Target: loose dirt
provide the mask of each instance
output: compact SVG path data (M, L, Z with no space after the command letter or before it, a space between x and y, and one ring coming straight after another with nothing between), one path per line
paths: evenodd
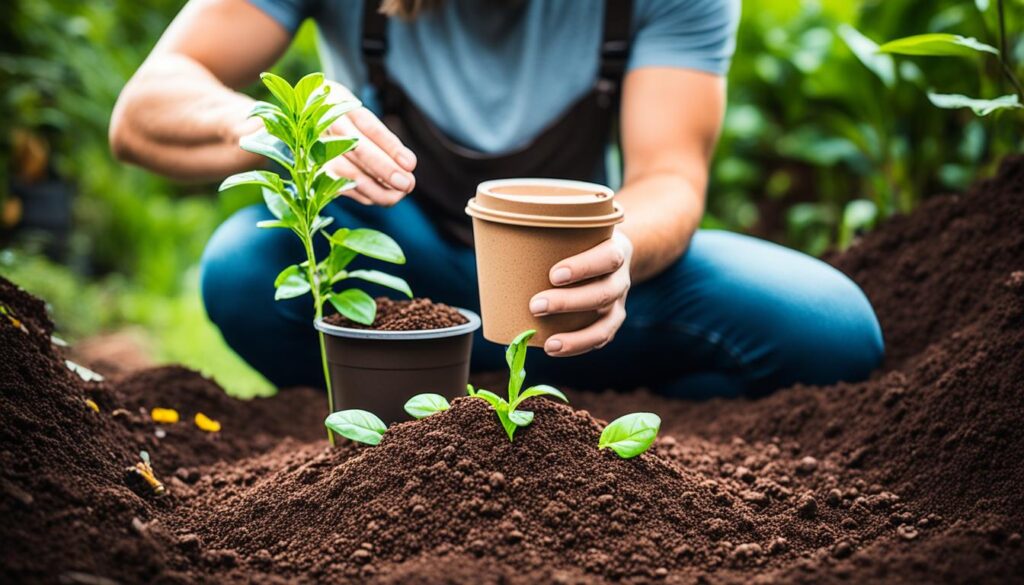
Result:
M458 310L445 304L432 302L429 298L417 298L409 300L393 300L386 297L375 298L377 305L377 314L373 324L368 326L354 322L337 313L329 316L324 320L330 324L343 327L389 331L404 331L438 329L464 324L468 321Z
M570 392L572 407L541 398L529 401L536 420L509 444L492 411L479 399L459 398L446 413L394 426L377 448L345 444L331 450L322 438L323 397L301 388L247 403L228 399L214 382L184 368L168 367L115 375L102 382L85 382L67 369L40 302L0 279L0 300L26 329L0 318L0 580L6 582L376 582L380 583L1017 582L1023 579L1024 437L1024 159L1014 159L966 196L933 198L912 215L894 219L831 261L861 284L877 308L889 348L886 365L866 383L784 389L762 399L678 403L644 392ZM603 421L635 410L655 410L664 420L662 435L650 452L628 461L595 447ZM138 461L138 450L147 449L169 494L160 498L126 468ZM155 425L147 412L155 406L176 408L182 420L174 425ZM222 423L219 433L205 432L192 422L199 411ZM474 380L500 390L500 376Z

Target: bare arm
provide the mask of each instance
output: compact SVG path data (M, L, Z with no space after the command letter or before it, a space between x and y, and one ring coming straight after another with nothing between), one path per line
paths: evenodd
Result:
M709 74L673 68L643 68L630 73L625 80L621 120L625 174L624 185L616 197L625 209L626 219L611 239L587 251L557 263L551 269L549 278L554 287L531 298L530 309L534 315L599 310L603 316L583 330L554 335L545 343L545 352L557 356L571 356L602 347L611 341L626 318L625 300L632 281L650 278L663 270L682 255L699 223L703 210L709 163L724 113L725 81ZM586 280L590 282L571 288L559 288Z
M725 109L725 80L714 75L688 70L664 68L644 68L633 72L627 77L624 89L622 116L622 137L625 166L624 184L616 198L625 208L627 218L621 227L634 246L631 271L634 280L641 281L658 273L682 255L698 225L703 214L709 166Z
M238 138L259 128L259 121L246 119L252 100L234 90L252 82L284 52L290 40L289 33L274 20L244 0L191 0L177 16L146 60L122 91L112 114L110 140L113 152L120 159L179 179L212 179L261 164L260 159L238 148Z

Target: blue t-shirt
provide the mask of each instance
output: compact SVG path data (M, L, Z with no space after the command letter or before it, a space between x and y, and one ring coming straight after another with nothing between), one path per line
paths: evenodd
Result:
M602 37L604 2L597 0L531 0L523 2L501 2L474 0L446 0L439 9L424 12L410 23L392 17L388 23L389 50L384 63L389 74L436 126L456 142L478 151L495 154L524 146L592 88L598 74L600 41ZM654 66L692 69L725 76L734 48L740 0L635 0L632 24L632 46L627 70ZM366 99L366 73L360 50L363 2L359 0L249 0L293 33L305 18L314 18L320 32L320 52L326 74Z

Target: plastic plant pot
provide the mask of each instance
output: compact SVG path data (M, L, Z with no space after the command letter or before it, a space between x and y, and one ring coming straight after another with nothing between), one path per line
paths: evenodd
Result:
M416 394L428 392L441 394L451 399L464 394L468 380L473 334L480 326L480 317L471 311L458 309L469 321L457 326L439 329L406 331L385 331L340 327L318 320L314 326L324 333L335 410L364 409L376 414L389 424L409 418L403 409L406 400Z
M549 278L550 269L559 261L589 249L610 238L615 225L624 219L623 209L614 202L614 192L606 186L586 182L552 179L505 179L480 183L475 197L469 201L465 212L472 218L478 274L484 338L495 343L508 344L522 331L535 328L538 332L530 341L531 346L543 346L545 340L554 333L578 330L593 323L599 316L597 312L570 313L536 317L529 312L529 301L536 294L552 287Z

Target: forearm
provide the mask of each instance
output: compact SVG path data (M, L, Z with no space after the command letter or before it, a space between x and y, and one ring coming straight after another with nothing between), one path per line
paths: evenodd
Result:
M650 173L627 182L615 197L625 209L625 220L620 228L633 244L631 275L634 282L643 281L656 275L682 256L698 226L704 210L703 184L698 190L693 181L678 173L670 172Z
M145 64L125 88L119 98L112 115L110 130L111 147L117 158L175 178L191 180L211 180L261 164L259 158L238 148L238 137L259 128L259 122L247 119L252 99L226 87L204 67L190 58L179 54L164 54L155 57Z

